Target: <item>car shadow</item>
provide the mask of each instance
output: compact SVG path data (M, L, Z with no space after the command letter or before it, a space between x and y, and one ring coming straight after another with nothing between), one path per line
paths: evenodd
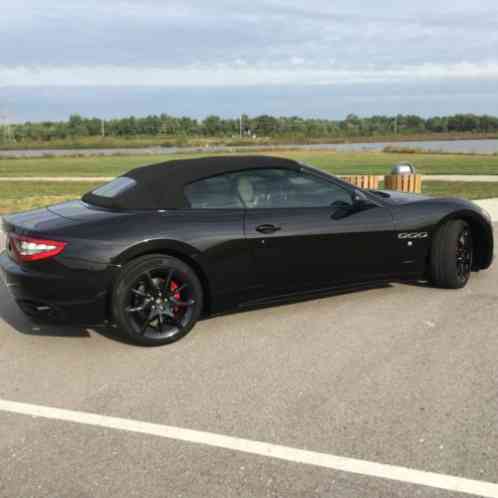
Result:
M45 323L40 323L32 321L29 317L25 317L21 315L22 312L16 310L12 312L1 309L0 312L0 318L16 331L24 335L69 338L89 338L90 334L87 329L83 327L62 325ZM10 307L14 308L16 303L10 302Z
M45 336L83 338L90 337L90 333L83 327L71 326L54 325L35 322L23 313L18 307L14 300L2 290L0 294L1 298L0 307L0 318L13 329L22 334L36 336Z
M429 281L421 280L415 280L411 281L409 280L405 280L407 281L402 281L400 282L401 284L415 287L426 288L434 288L434 287Z
M67 338L90 338L93 332L108 339L129 345L136 345L120 334L113 325L90 326L77 326L36 322L22 312L3 286L0 286L0 317L11 327L18 332L25 335ZM301 303L372 290L393 287L391 282L377 282L368 284L311 293L303 296L288 296L270 301L250 303L239 308L208 316L201 317L201 321L206 321L215 317L229 316L248 311L255 311ZM403 282L414 285L418 284L411 282Z
M0 318L13 329L22 334L30 336L38 336L68 338L91 338L90 331L116 341L129 343L109 326L102 326L94 327L60 324L44 323L35 321L23 313L19 308L4 286L0 284Z

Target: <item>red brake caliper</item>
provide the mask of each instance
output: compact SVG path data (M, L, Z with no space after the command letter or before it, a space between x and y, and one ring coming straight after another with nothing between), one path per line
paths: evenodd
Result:
M174 281L171 281L170 287L170 291L173 292L180 286ZM175 318L178 314L180 310L180 307L176 306L172 307ZM173 297L178 300L181 300L181 296L179 292L177 292L173 294Z

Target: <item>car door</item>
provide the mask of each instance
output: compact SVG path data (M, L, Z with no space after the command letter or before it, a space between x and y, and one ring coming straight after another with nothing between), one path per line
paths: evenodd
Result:
M189 209L181 211L175 215L178 223L177 228L181 234L188 234L184 241L199 251L196 259L205 274L206 282L209 287L209 297L212 311L217 311L218 307L228 308L250 299L254 283L251 278L248 268L251 263L251 256L244 230L245 208L228 173L197 180L184 188L185 197L189 205ZM167 230L172 233L172 222L168 220Z
M274 169L260 169L238 173L237 184L239 193L246 207L245 232L253 257L253 277L263 292L292 291L331 287L349 282L358 282L374 279L386 273L386 264L392 257L394 225L390 210L374 202L353 202L354 187L348 188L341 183L312 173L308 170Z

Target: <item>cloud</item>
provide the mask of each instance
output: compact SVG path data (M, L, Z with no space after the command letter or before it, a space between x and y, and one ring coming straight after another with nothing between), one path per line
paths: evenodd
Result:
M492 0L481 0L476 6L460 0L406 2L350 0L311 0L304 4L297 1L255 0L235 3L227 0L168 0L144 0L136 2L118 0L86 1L25 0L3 6L0 21L2 53L0 65L46 66L103 65L176 67L200 62L208 64L228 64L238 59L254 64L264 59L272 64L301 59L316 64L334 57L339 65L364 66L371 63L387 67L403 64L486 62L498 53L498 5Z
M352 68L344 67L307 65L304 60L295 58L291 62L291 67L281 64L262 63L251 66L238 59L231 64L206 65L202 64L174 67L147 66L143 67L106 65L92 66L77 65L73 66L22 66L0 67L0 86L19 87L54 86L104 86L119 87L123 86L166 87L252 86L263 85L324 85L368 83L384 83L445 80L498 80L498 62L476 64L472 63L403 65L389 68L377 67Z
M0 19L0 88L84 88L111 87L115 89L142 87L151 92L154 87L195 89L208 88L239 89L233 103L245 98L243 87L258 88L308 87L321 88L354 85L358 88L383 85L385 99L396 85L434 84L454 102L455 108L461 109L460 97L451 93L457 82L476 82L471 101L481 104L489 99L489 83L498 83L498 5L496 0L481 0L473 4L466 0L419 0L415 2L384 0L307 0L252 0L248 3L229 0L105 0L24 0L3 4ZM309 91L300 103L294 101L295 107L313 109ZM488 88L485 98L478 99L479 89ZM362 99L358 91L354 97L358 103ZM352 113L361 110L352 106Z

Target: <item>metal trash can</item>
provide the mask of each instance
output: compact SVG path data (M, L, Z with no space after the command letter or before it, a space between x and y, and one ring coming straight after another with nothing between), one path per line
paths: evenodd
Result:
M395 190L403 192L411 192L420 193L422 189L422 177L416 174L416 170L413 164L406 162L395 165L392 169L390 175L385 176L384 181L385 188L388 190Z
M401 162L403 163L399 163L393 167L391 171L391 175L415 175L416 173L416 169L414 165L408 162Z

